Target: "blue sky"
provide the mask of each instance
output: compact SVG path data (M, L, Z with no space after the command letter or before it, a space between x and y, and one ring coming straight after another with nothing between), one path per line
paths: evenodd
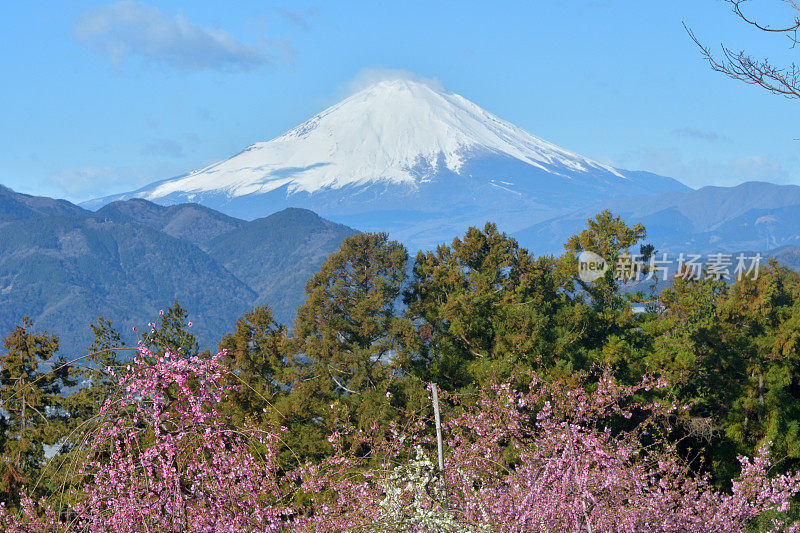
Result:
M22 192L80 200L130 190L159 179L174 176L234 154L251 143L271 139L346 95L355 80L388 69L402 69L432 79L534 134L580 154L629 169L643 169L675 177L694 187L710 184L731 185L753 179L800 184L800 103L725 78L709 69L681 26L684 21L708 44L721 43L770 56L777 63L792 61L794 53L784 38L760 35L736 20L722 0L656 0L484 2L195 2L17 2L4 4L0 24L2 39L0 98L0 183ZM769 22L781 23L790 13L776 0L753 0L752 9Z

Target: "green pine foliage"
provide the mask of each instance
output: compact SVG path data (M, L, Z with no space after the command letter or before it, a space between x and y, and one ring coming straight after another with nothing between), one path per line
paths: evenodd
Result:
M307 300L298 310L287 357L286 383L291 391L278 406L283 413L288 436L301 451L301 455L321 456L330 450L326 437L334 430L337 418L346 418L364 431L385 429L388 422L400 420L406 409L414 409L425 403L424 385L409 374L399 337L404 325L396 307L407 272L408 254L402 245L389 239L385 233L373 234L365 233L346 238L338 252L333 253L306 285Z
M192 323L188 318L188 311L181 307L177 299L169 309L160 312L159 320L151 325L151 330L143 334L143 342L154 355L161 355L167 352L174 354L179 354L187 358L193 357L199 353L199 347L196 337L191 331Z
M53 356L58 348L58 337L44 332L39 333L32 331L33 325L28 317L23 317L20 323L3 342L3 352L0 356L0 400L3 412L0 439L0 501L17 504L22 488L35 486L45 461L45 446L54 445L65 430L66 413L63 409L62 387L73 385L64 361Z
M265 305L257 307L238 319L234 332L227 334L219 344L219 351L226 350L227 360L233 372L235 390L231 391L226 405L234 423L240 425L246 422L258 425L269 425L281 422L281 414L277 409L276 404L288 391L287 376L287 348L288 340L286 327L276 322L271 308Z
M724 488L738 472L737 454L753 455L761 444L772 441L779 471L800 468L800 275L774 262L733 282L674 278L659 295L628 294L622 281L609 272L593 283L578 278L577 255L585 249L599 254L612 264L639 255L641 270L655 249L644 242L647 230L640 224L631 225L606 210L589 221L585 230L569 239L561 256L535 257L492 224L469 229L464 236L410 259L404 247L383 233L350 235L305 284L305 299L291 328L277 320L273 306L264 304L243 315L219 344L232 371L232 389L223 407L231 425L281 429L281 460L286 466L324 457L332 452L327 436L349 422L359 431L382 433L426 419L432 414L427 386L434 381L443 391L469 398L479 387L509 381L520 387L532 374L573 384L610 372L620 384L634 384L646 375L667 379L669 386L649 394L649 400L688 406L688 410L669 421L674 441L689 464ZM48 333L35 333L27 319L6 338L0 361L0 452L0 499L13 505L20 490L56 491L60 478L43 470L45 445L59 444L57 460L79 462L71 453L71 439L96 416L104 402L115 394L115 380L108 370L123 374L128 353L109 320L101 318L91 327L95 338L86 356L65 366L52 360L59 341ZM176 301L141 339L157 355L168 351L203 358L184 308ZM648 303L645 312L634 310L634 303Z

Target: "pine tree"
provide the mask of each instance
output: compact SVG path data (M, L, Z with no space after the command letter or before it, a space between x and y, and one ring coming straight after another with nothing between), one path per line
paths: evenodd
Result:
M45 459L45 446L54 444L63 433L66 414L62 404L61 387L74 385L62 358L55 358L59 343L58 338L45 332L37 333L32 331L33 324L27 316L21 322L2 343L5 351L0 357L0 399L2 403L3 419L2 454L0 466L0 500L14 505L19 501L21 490L31 488L36 481Z
M785 457L782 467L788 469L800 466L800 275L772 261L762 269L756 279L748 276L734 283L720 310L720 320L728 329L737 333L739 353L744 363L738 374L741 385L738 396L728 412L719 413L717 418L722 420L726 435L738 443L742 452L751 453L765 442L772 442L775 453Z
M570 263L574 275L573 279L590 297L597 310L625 308L625 299L620 296L616 268L620 260L630 259L629 249L646 237L646 229L640 222L629 227L624 221L607 209L587 221L588 228L569 238L565 245L566 255L563 260ZM576 255L584 251L594 252L606 260L609 267L603 276L593 282L584 282L578 275ZM639 256L636 260L639 264L646 263L655 251L652 245L641 245Z
M307 300L298 310L294 333L298 349L309 362L304 367L313 374L326 380L331 391L339 395L358 393L379 387L386 378L389 359L398 346L391 335L396 318L394 307L406 275L407 252L398 242L388 240L386 233L374 234L363 233L346 239L339 250L330 256L319 272L310 279L306 286Z
M408 307L405 317L413 327L406 327L404 339L408 351L414 353L413 361L416 374L425 381L436 381L446 389L453 390L521 375L527 370L550 368L557 364L566 364L566 375L573 371L565 348L576 340L569 330L570 322L576 318L572 311L572 302L566 290L571 277L562 271L559 262L552 257L536 258L491 223L482 230L470 228L463 238L456 238L451 245L441 245L434 251L418 254L414 263L412 284L403 297Z
M188 319L188 313L176 300L170 308L162 312L157 323L153 324L151 331L145 334L143 340L145 345L150 349L152 353L158 355L167 352L175 354L179 353L184 357L191 357L199 354L199 346L195 336L190 330L192 323Z
M261 423L271 421L282 424L283 420L275 406L278 397L287 394L286 373L287 334L285 326L277 323L269 306L263 305L257 307L238 319L235 331L226 335L219 344L219 351L226 350L228 357L227 361L235 377L233 384L238 388L229 392L227 406L233 422L239 425L246 420Z
M133 349L124 349L120 334L114 328L111 321L99 316L96 324L89 324L95 339L87 349L87 355L82 359L70 365L70 373L79 386L78 390L64 399L64 405L70 415L68 430L72 431L96 415L107 398L111 396L116 389L117 378L113 377L109 369L119 376L124 373L123 363L127 358L132 357Z
M307 300L298 310L291 343L293 354L287 374L292 393L282 401L279 408L286 416L289 436L294 439L295 448L312 455L327 453L329 446L325 439L338 413L349 418L362 428L369 428L374 423L384 424L396 418L406 404L425 397L424 390L419 384L408 384L397 356L399 348L396 335L399 319L395 312L395 305L406 277L407 253L403 246L395 241L390 241L385 233L374 234L364 233L345 239L339 250L331 255L306 285Z

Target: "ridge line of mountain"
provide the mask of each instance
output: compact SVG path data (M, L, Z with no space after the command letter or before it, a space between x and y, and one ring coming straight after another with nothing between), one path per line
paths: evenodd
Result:
M195 204L160 206L144 199L112 203L93 213L68 202L22 195L2 187L0 196L0 332L4 336L27 314L38 327L60 335L64 352L82 353L92 340L89 325L99 316L112 319L128 344L137 344L131 326L142 327L158 317L158 310L168 308L176 297L191 314L196 335L204 346L212 348L234 324L237 318L255 306L265 303L272 305L277 320L290 325L296 308L303 300L303 285L346 236L357 233L354 229L330 222L305 209L287 209L253 221L243 221Z

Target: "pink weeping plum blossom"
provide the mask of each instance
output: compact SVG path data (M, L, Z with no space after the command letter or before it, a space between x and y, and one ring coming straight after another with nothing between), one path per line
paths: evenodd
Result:
M800 475L771 475L767 444L754 458L741 458L742 470L729 492L714 490L707 478L688 469L662 435L681 408L633 400L664 383L647 380L635 387L622 387L607 375L591 386L570 387L533 378L523 392L502 384L482 389L477 399L442 393L445 442L445 469L440 471L435 460L435 442L428 419L386 429L358 430L344 422L329 438L331 452L324 460L306 463L288 472L279 468L277 454L283 426L271 431L230 426L219 410L232 381L222 353L209 357L154 356L145 347L118 381L120 394L105 401L97 427L85 444L89 459L78 468L82 481L72 487L73 502L67 509L25 498L19 511L0 509L0 529L16 533L75 531L128 533L162 531L210 532L335 531L478 532L744 531L751 520L768 512L775 531L798 531L797 526L782 522L791 500L800 490ZM302 508L292 508L291 501L303 501Z
M792 497L800 492L800 475L769 476L770 462L766 444L754 459L741 458L742 469L729 494L714 490L706 477L692 473L679 459L674 448L663 439L644 445L643 436L657 434L680 409L676 407L632 402L634 395L666 384L647 381L636 387L620 387L606 375L592 392L532 379L528 392L519 392L504 384L483 390L478 401L466 402L452 395L448 398L455 414L445 425L447 455L443 474L435 465L435 454L428 428L418 426L416 431L395 432L393 438L376 441L363 436L367 456L355 456L341 434L331 437L337 452L321 464L308 465L302 475L307 492L319 495L315 515L302 522L304 529L315 531L397 531L552 532L560 531L623 532L657 531L692 532L743 531L754 518L767 512L776 514L771 524L775 531L798 531L798 526L784 523L777 513L787 510ZM627 430L613 433L603 425L613 419L632 421L634 413L640 421ZM413 443L417 454L408 460L408 449Z
M21 515L0 511L0 528L6 531L30 532L37 531L138 532L171 531L234 532L280 530L293 512L281 503L283 495L277 474L275 435L253 428L230 427L217 409L229 388L229 372L222 362L223 352L209 358L193 357L188 359L168 353L159 358L141 346L140 353L117 380L121 396L107 399L99 414L100 422L87 446L91 458L77 470L83 482L72 489L76 502L58 518L52 509L25 499Z

